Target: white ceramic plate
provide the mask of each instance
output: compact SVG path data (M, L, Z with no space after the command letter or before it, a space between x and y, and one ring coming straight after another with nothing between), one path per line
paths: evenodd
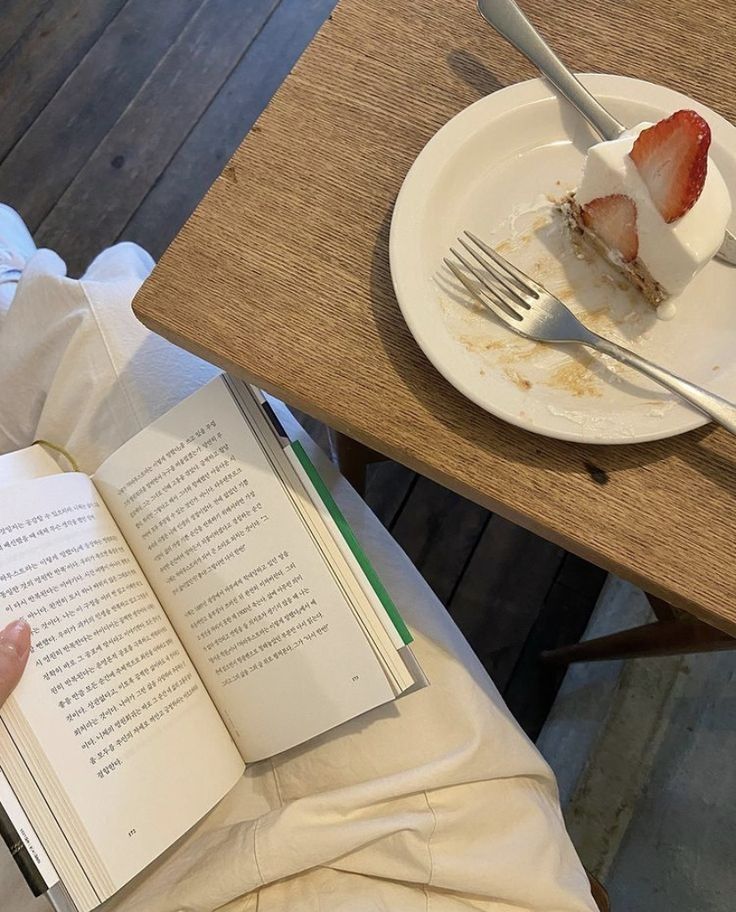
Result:
M595 330L727 398L736 399L736 268L712 261L677 300L676 318L665 322L597 257L577 258L548 196L560 196L577 184L586 148L597 139L582 118L539 79L502 89L462 111L432 138L409 171L396 203L390 237L391 272L401 311L418 344L440 373L469 399L508 422L538 433L562 439L600 444L642 442L682 433L706 423L706 419L655 384L605 358L571 346L551 347L520 339L488 313L475 307L441 261L464 228L487 240L559 296ZM686 106L704 115L712 130L711 156L736 193L736 128L708 108L668 88L620 76L589 74L579 78L623 124L654 121Z

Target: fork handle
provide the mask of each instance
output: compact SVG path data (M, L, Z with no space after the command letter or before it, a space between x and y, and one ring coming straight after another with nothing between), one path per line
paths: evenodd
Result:
M587 344L599 351L610 356L624 364L634 368L677 394L731 433L736 435L736 405L684 379L603 337L591 334L593 338L586 340Z

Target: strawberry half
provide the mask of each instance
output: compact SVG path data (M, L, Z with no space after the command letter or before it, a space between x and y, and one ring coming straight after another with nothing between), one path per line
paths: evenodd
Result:
M706 121L693 110L681 110L640 133L633 146L630 155L647 187L653 202L665 221L671 223L689 211L701 194L707 173L708 151L711 140L711 131Z
M582 221L609 249L615 249L625 262L630 262L637 257L639 240L636 224L637 211L635 202L628 196L621 194L615 194L607 196L595 198L582 207Z

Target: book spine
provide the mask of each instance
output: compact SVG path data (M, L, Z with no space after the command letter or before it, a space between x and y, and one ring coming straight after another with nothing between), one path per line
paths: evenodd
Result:
M333 521L337 532L342 537L357 566L352 569L358 573L362 573L385 612L398 638L397 647L408 645L414 640L399 612L348 523L299 440L292 442L286 453L302 478L308 491L310 484L317 498L312 500L318 508L322 507L323 519Z
M48 891L59 879L53 866L31 826L4 774L0 771L0 836L7 846L20 871L34 895L38 896Z
M383 613L378 613L379 620L384 626L398 650L412 642L413 638L393 602L327 487L300 442L291 440L264 394L255 386L248 384L247 389L265 417L310 498L329 528L333 525L338 539L342 540L345 547L343 554L349 562L354 562L353 570L359 580L363 576L374 597L383 608ZM226 383L238 402L238 383L225 374ZM241 401L241 410L245 407Z
M47 890L47 886L32 858L27 848L4 809L0 806L0 835L7 846L19 869L34 896L40 896Z

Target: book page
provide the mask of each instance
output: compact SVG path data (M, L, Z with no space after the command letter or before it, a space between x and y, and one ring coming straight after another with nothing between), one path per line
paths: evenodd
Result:
M24 481L52 474L60 474L62 471L48 452L39 443L26 448L0 455L0 487L4 487Z
M76 856L99 902L123 885L195 823L234 785L243 769L243 762L156 598L89 477L63 473L0 489L0 624L24 615L33 629L33 646L26 673L0 714L1 721L65 837L68 852ZM33 820L33 807L26 810L43 838L43 820ZM58 850L49 854L61 875Z
M20 840L25 850L15 850L12 855L28 884L35 890L45 890L58 882L59 877L17 798L4 772L0 768L0 834L6 843L11 844ZM61 474L62 470L43 446L36 444L23 449L0 455L0 488L47 475Z
M369 642L349 606L343 588L293 506L280 480L220 377L168 413L110 457L96 473L95 482L123 530L246 761L260 759L286 749L395 697Z

